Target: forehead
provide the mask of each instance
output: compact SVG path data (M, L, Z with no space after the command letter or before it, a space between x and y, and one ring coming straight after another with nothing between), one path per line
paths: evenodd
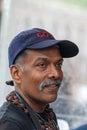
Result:
M53 47L45 48L45 49L31 50L29 52L29 57L32 59L39 59L41 57L42 58L55 59L61 59L62 57L60 52L58 48L59 47L54 46Z

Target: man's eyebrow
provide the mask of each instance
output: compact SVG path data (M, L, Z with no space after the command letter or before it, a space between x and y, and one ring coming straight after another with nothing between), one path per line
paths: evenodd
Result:
M49 59L44 57L43 57L40 57L36 58L36 61L42 60L47 61Z
M36 61L41 61L39 60L46 61L48 60L48 58L43 57L40 57L36 58ZM57 59L58 62L63 62L63 58L59 58L61 59Z

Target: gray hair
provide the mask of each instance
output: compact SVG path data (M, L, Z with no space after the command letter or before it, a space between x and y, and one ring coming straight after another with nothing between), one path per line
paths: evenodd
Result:
M24 62L27 57L28 57L29 53L30 50L28 49L26 49L22 51L16 58L14 62L14 65L18 66L18 68L19 66L21 70L24 71Z

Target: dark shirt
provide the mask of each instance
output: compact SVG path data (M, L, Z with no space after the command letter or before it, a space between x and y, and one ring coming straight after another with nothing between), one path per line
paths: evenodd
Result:
M5 102L4 104L0 109L0 130L36 130L35 126L29 114L25 114L24 111L20 108L9 102Z

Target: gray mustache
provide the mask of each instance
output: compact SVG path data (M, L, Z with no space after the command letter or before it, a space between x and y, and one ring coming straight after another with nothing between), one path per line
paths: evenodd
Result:
M62 81L61 79L52 79L54 80L51 79L46 81L45 81L40 84L40 90L41 90L46 87L50 85L57 84L55 85L60 86Z

